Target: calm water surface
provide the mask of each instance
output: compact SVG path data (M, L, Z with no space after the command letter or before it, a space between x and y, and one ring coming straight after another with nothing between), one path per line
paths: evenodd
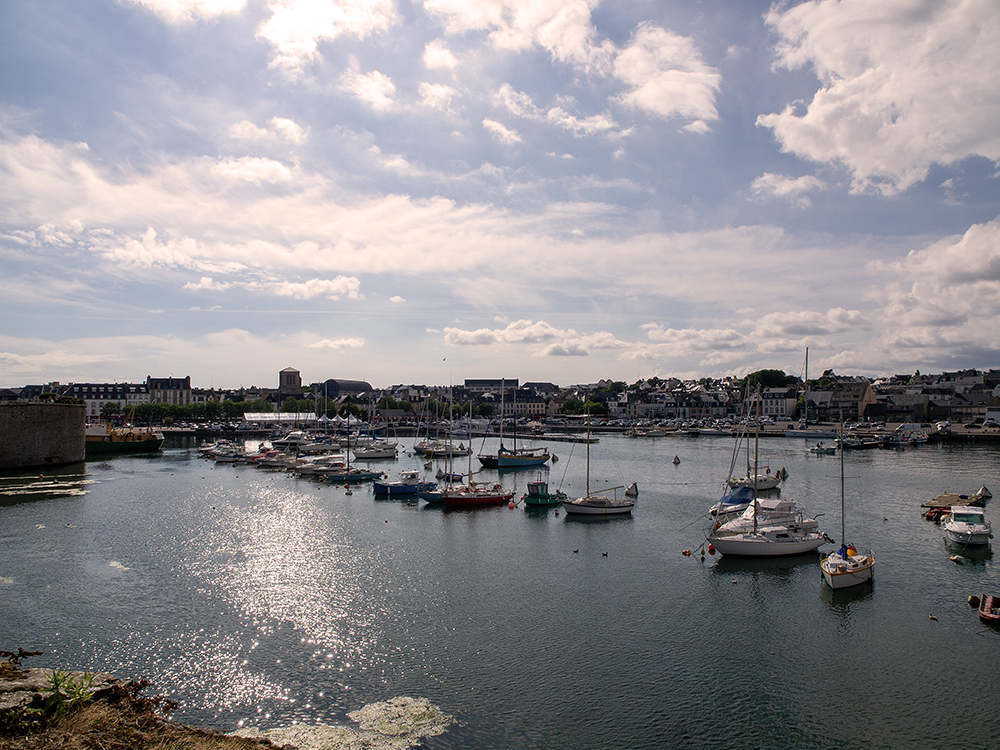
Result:
M1000 633L983 628L966 601L969 594L1000 591L996 562L989 553L953 563L938 526L921 520L918 505L943 491L1000 490L997 449L938 445L847 454L848 538L877 550L875 584L834 594L821 585L817 555L762 561L700 556L708 505L718 499L733 447L724 437L637 439L603 435L592 451L591 486L639 483L640 493L633 516L602 522L579 521L558 512L500 508L450 512L428 505L376 499L369 485L345 489L247 467L217 466L196 455L194 440L171 439L160 456L94 462L64 470L56 481L32 475L0 479L0 648L44 650L30 665L97 670L152 680L155 689L181 702L174 719L226 730L305 723L349 724L345 713L399 695L426 698L459 720L450 731L424 743L433 748L826 748L846 742L860 748L962 747L995 749L1000 731ZM839 541L839 457L809 455L806 440L771 439L761 449L772 470L789 470L782 496L798 500ZM585 446L552 442L560 460L546 471L551 487L582 495L585 481ZM497 474L484 474L522 493L537 471ZM379 465L391 474L421 462L408 455Z

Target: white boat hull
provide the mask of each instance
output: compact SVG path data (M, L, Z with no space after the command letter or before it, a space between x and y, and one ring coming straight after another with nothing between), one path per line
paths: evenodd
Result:
M630 501L617 501L604 498L607 502L584 502L588 501L600 500L600 498L582 498L574 501L564 501L562 506L567 514L576 515L598 516L621 515L631 513L634 503Z
M968 532L946 529L946 536L947 540L958 545L969 546L985 546L989 544L992 535L989 531L972 532Z
M820 533L811 533L803 535L796 534L785 529L767 529L729 536L709 537L710 542L721 555L753 557L774 557L801 554L814 551L828 540Z
M870 551L862 555L849 556L845 561L839 554L834 553L821 561L821 569L823 581L832 589L837 590L863 584L873 579L875 558Z
M756 489L760 491L773 489L777 487L781 480L780 475L763 475L756 477L756 481L753 477L734 478L729 481L729 486L733 488L740 487L753 488L756 482Z

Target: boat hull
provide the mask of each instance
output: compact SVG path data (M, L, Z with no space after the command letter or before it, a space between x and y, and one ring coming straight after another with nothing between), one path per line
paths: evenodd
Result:
M583 498L578 500L564 501L562 506L566 513L571 515L592 516L609 516L630 514L634 506L633 502L619 501L610 501L598 503L588 502L583 502L594 498Z
M499 455L497 458L497 468L504 469L527 468L538 467L544 465L548 460L549 456L547 454L542 456L513 456Z
M442 495L442 502L449 507L476 507L503 504L509 502L513 497L513 493L507 493L503 492L495 493L448 493L446 490Z
M978 611L980 620L984 623L993 626L1000 626L1000 597L983 594L981 597Z
M821 561L822 580L831 588L837 590L867 583L873 579L874 567L874 557L870 551L865 554L850 556L845 560L838 553L834 553Z
M965 532L948 529L946 529L946 540L954 544L969 547L984 547L989 545L990 541L991 533L986 531L978 532Z
M437 486L436 482L406 483L391 483L375 482L373 486L375 494L394 495L413 495L433 491Z
M821 534L798 536L785 533L764 533L758 532L719 537L710 537L709 540L718 552L723 555L746 557L773 557L788 556L813 552L827 541Z

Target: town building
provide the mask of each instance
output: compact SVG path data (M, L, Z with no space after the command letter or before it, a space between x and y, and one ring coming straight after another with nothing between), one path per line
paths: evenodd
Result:
M190 376L179 378L170 377L166 378L154 378L148 375L146 383L150 403L159 403L183 406L191 404L191 389Z

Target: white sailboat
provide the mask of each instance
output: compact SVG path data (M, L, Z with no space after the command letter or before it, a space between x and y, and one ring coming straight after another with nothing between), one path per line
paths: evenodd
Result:
M819 528L816 520L807 518L801 509L786 501L780 501L780 507L763 508L754 487L752 503L743 516L730 524L716 525L708 536L709 544L723 555L758 557L788 556L814 551L829 539ZM759 444L760 392L756 394L758 416L753 469L756 474Z
M586 495L577 499L564 501L562 506L566 513L572 515L605 516L629 514L634 506L634 500L612 498L605 495L592 494L590 490L590 418L588 413L587 428ZM606 489L611 490L623 489L622 486Z
M847 544L845 526L844 471L844 451L841 450L841 547L820 562L823 581L833 589L841 589L865 583L871 580L874 572L875 558L870 548L861 554L854 545Z

